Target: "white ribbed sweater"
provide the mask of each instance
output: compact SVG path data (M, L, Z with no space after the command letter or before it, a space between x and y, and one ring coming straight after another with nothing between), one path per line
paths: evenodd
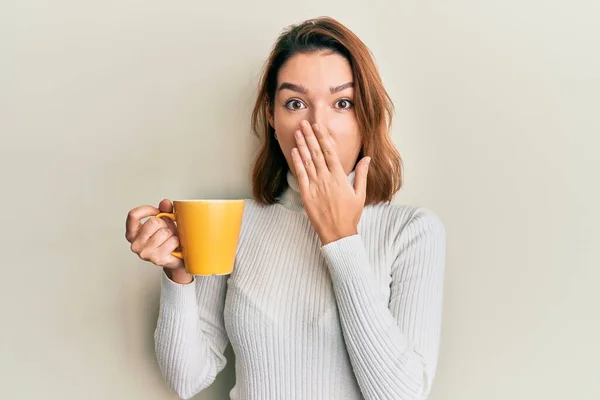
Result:
M233 274L224 276L195 277L194 282L186 285L174 283L162 273L160 310L155 335L155 346L158 363L169 386L182 398L189 398L210 385L226 364L223 352L230 341L235 357L236 384L229 394L231 399L267 400L308 399L312 400L353 399L425 399L430 392L437 365L442 315L443 280L446 239L444 225L434 213L424 208L383 203L364 207L357 234L322 246L303 207L296 178L289 172L287 178L289 186L280 198L280 204L261 206L250 199L246 201ZM354 171L347 177L354 182Z

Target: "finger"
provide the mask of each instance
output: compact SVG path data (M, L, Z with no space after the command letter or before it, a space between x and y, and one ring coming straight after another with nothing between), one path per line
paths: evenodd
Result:
M309 185L309 179L302 159L297 148L292 148L292 160L296 174L296 178L298 182L302 194L308 189Z
M164 199L159 203L159 207L158 207L161 212L173 212L173 204L170 200L166 199Z
M366 199L366 193L368 170L370 162L370 157L364 157L359 163L356 169L354 185L355 193L360 196L363 200Z
M309 150L317 175L321 175L325 173L329 172L326 162L323 155L319 141L315 135L311 126L307 121L302 121L301 126L304 136L305 141Z
M176 223L172 220L168 218L164 217L166 218L162 218L162 219L166 224L169 229L175 234L177 234L177 227Z
M160 218L150 218L145 222L139 230L137 235L132 242L131 246L131 250L135 253L139 255L141 251L146 245L149 239L160 229L164 228L168 228L166 222Z
M295 137L297 144L297 148L302 161L304 166L304 168L310 180L317 180L317 175L315 167L312 161L311 155L306 143L304 136L301 130L297 130L295 133Z
M152 206L146 205L144 206L136 207L129 212L126 221L126 237L129 242L133 241L137 235L138 231L142 225L141 220L150 216L157 215L160 211Z
M157 249L158 249L159 252L164 252L169 254L174 251L178 249L180 247L180 243L179 238L177 235L171 235L159 245Z
M156 264L161 266L172 267L178 267L183 266L183 260L176 257L171 254L173 251L177 250L180 245L179 238L176 236L171 236L160 246L156 250L157 256Z
M139 255L142 260L150 261L154 263L159 264L166 262L165 254L160 254L158 248L164 244L170 237L174 236L172 232L167 228L161 228L155 232L148 240L141 251Z
M343 172L343 168L340 161L336 151L333 146L333 142L329 133L325 127L318 124L313 124L313 130L318 141L325 161L328 168L330 172L335 173Z
M176 268L184 266L183 260L182 260L170 254L179 247L179 238L174 235L169 236L169 232L166 228L155 233L148 243L147 248L147 253L141 253L139 257L158 266L170 268Z
M156 265L164 267L175 267L180 266L184 263L170 253L175 250L179 244L178 238L171 233L166 227L156 232L149 240L146 246L139 254L140 258L146 261L150 261Z
M173 204L169 199L164 199L159 203L159 207L158 207L161 212L165 212L172 213L174 209ZM177 232L177 230L175 222L169 218L164 217L163 219L172 230L173 232Z

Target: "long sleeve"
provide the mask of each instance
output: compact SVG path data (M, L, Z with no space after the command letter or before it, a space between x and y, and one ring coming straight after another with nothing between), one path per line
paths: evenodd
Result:
M345 342L355 375L365 399L370 400L392 399L399 400L426 399L431 390L437 364L440 338L446 238L443 224L434 213L424 208L419 208L408 221L400 226L392 243L393 258L389 299L384 296L370 265L370 261L360 234L349 236L323 246L321 250L329 267Z
M217 374L224 368L227 361L223 354L229 341L224 327L223 313L228 276L196 276L191 284L179 284L172 281L163 273L161 279L161 292L159 316L154 336L157 360L167 384L182 398L187 399L209 386L215 379Z

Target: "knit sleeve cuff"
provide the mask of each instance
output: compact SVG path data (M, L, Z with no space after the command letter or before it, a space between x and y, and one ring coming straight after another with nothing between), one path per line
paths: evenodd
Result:
M196 294L196 277L193 278L192 282L185 284L176 283L169 278L163 270L161 280L161 305L163 308L175 311L183 311L187 309L194 309L197 307Z
M362 238L359 233L354 235L348 236L329 243L321 247L321 252L330 268L330 272L332 279L336 280L340 279L344 280L351 279L362 276L367 269L369 264L369 260Z

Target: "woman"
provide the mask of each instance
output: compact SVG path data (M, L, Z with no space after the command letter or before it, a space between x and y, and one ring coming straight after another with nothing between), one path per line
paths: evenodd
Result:
M163 268L160 312L155 333L157 359L166 381L183 398L189 398L210 385L226 363L223 353L229 341L236 356L236 384L230 393L231 399L425 399L430 392L437 365L440 334L445 247L445 228L433 212L421 207L393 205L390 201L401 185L401 160L388 136L393 108L367 47L348 29L332 18L317 18L289 28L279 38L265 66L252 118L253 129L262 142L252 173L253 199L247 199L233 274L226 276L190 276L180 260L169 254L178 247L176 227L168 220L151 218L142 224L141 220L162 211L172 211L171 201L163 200L157 209L151 206L136 207L128 214L127 237L135 254Z

